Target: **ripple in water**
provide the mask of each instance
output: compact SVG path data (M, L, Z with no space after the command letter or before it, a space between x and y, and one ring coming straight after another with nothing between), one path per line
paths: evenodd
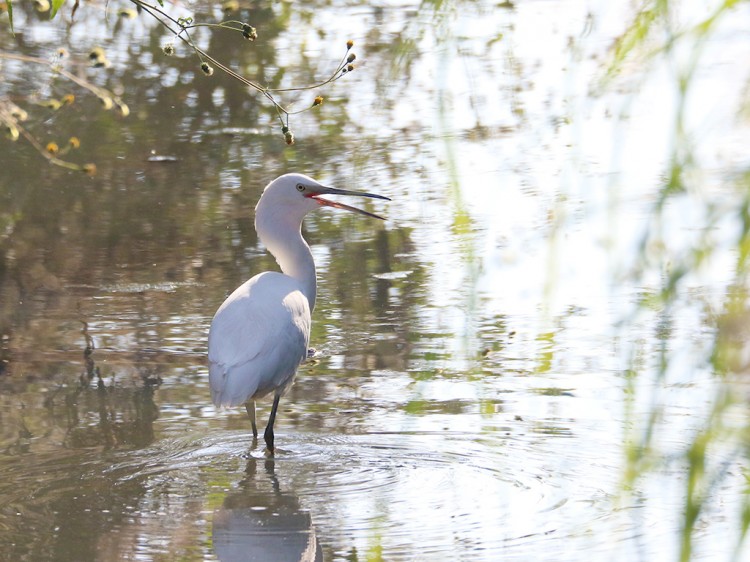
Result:
M563 489L548 485L548 474L529 472L514 462L516 450L522 445L510 439L488 444L464 433L385 433L331 436L302 433L284 434L275 459L266 458L261 446L251 450L247 432L224 432L171 440L113 464L110 471L123 481L132 479L145 480L153 493L163 493L167 484L173 503L186 494L196 494L196 486L211 488L216 480L231 482L220 487L224 503L213 512L214 540L220 542L224 554L216 552L220 559L237 559L226 553L261 552L273 541L317 552L322 543L336 558L350 556L352 549L362 552L377 546L388 560L432 556L494 560L510 544L555 532L552 515L567 502Z
M294 440L289 443L289 452L277 460L277 473L287 464L313 467L311 471L294 470L294 485L312 511L322 536L335 543L363 542L360 549L369 547L362 537L376 538L389 559L431 556L452 557L465 555L474 558L494 559L509 541L546 532L551 529L541 529L535 515L544 510L553 509L558 500L550 498L543 479L537 475L526 475L513 466L509 456L488 455L488 449L472 440L473 436L459 433L403 433L314 437L314 441L298 445Z

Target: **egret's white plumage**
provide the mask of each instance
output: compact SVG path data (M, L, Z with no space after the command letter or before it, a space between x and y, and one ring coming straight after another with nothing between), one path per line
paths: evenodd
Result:
M298 366L306 357L311 323L309 302L300 289L300 285L294 278L275 272L265 272L254 277L236 289L218 310L214 318L209 336L209 364L212 401L219 406L240 406L250 398L261 398L277 389L284 390L291 382Z
M285 174L267 185L256 207L255 227L260 239L274 256L283 273L267 272L258 274L236 289L217 310L210 327L208 345L209 377L212 399L216 406L236 406L245 404L252 423L253 433L257 437L254 401L274 392L274 403L264 437L269 450L273 452L273 426L279 399L291 385L299 365L307 356L312 313L316 297L316 275L312 254L301 233L301 223L307 213L323 205L343 209L378 218L382 217L336 202L319 198L323 194L350 195L387 199L379 195L353 192L326 187L302 174Z

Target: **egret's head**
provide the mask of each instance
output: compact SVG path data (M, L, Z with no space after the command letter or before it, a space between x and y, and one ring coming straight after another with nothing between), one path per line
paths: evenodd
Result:
M378 219L384 219L380 216L336 201L324 199L322 195L337 195L356 196L389 200L389 198L375 194L351 191L323 186L311 178L302 174L290 173L278 177L267 185L256 208L256 213L267 210L297 217L301 220L307 213L322 206L327 206L347 210Z

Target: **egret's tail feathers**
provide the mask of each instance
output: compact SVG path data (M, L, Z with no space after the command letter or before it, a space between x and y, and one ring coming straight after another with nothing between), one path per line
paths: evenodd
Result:
M235 397L229 396L225 396L221 391L216 391L212 389L211 394L213 404L217 407L235 407L240 406L248 400L242 400Z
M248 381L236 376L231 376L231 372L226 370L223 365L216 363L209 363L209 379L212 401L216 407L232 407L241 406L254 396L257 389L257 384L248 384Z

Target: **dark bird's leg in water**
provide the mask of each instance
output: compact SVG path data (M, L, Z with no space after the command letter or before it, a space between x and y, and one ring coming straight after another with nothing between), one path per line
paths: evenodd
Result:
M281 395L277 393L274 398L272 409L269 419L269 421L264 433L264 439L266 443L268 449L271 454L275 453L274 452L274 435L273 428L278 407Z
M255 400L250 400L245 403L246 410L251 422L253 435L254 439L257 439L257 434L258 436L256 421Z

